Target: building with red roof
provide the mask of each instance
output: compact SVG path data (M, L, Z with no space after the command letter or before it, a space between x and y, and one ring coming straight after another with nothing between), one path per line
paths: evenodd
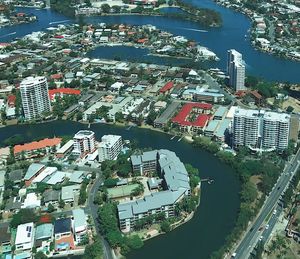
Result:
M164 94L168 94L173 87L174 87L174 83L171 81L167 82L160 90L160 93Z
M60 88L56 89L52 89L48 91L50 99L52 102L55 99L56 95L60 95L58 96L63 97L63 95L79 95L81 94L81 90L77 89L69 88Z
M63 77L63 75L59 73L51 75L51 79L56 80L62 79Z
M202 103L186 103L182 108L178 114L172 119L172 122L180 126L181 131L184 132L192 132L196 133L200 130L204 128L207 124L211 117L210 112L212 108L212 104Z
M14 148L14 153L15 157L17 157L23 154L27 157L35 157L39 155L39 153L48 153L50 152L52 148L58 149L60 146L62 139L60 138L56 138L48 139L50 138L45 138L45 139L28 143L21 145L15 145Z
M143 44L147 42L149 40L146 38L141 38L143 39L139 39L138 38L137 43Z
M10 108L16 107L15 106L16 100L16 96L14 95L9 95L7 98L7 103Z

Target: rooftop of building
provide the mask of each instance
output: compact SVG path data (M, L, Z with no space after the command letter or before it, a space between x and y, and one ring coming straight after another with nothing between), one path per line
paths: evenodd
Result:
M30 242L33 240L34 230L34 223L32 222L30 223L22 224L17 227L16 239L15 240L15 245L17 245Z
M142 199L126 203L120 204L118 206L119 219L123 219L130 218L134 215L147 212L165 205L170 205L175 203L183 194L185 190L172 191L166 190L167 191L156 192L146 196Z
M56 138L48 139L50 138L45 138L45 139L28 143L21 145L15 145L14 148L14 154L18 154L22 152L26 152L36 150L45 148L59 145L60 144L62 139L60 138Z
M162 176L167 186L167 190L154 193L146 196L142 199L137 200L132 202L120 204L118 206L119 218L122 219L129 218L136 214L143 213L156 208L160 208L161 206L173 204L188 190L190 189L189 178L188 174L184 165L176 155L173 151L162 149L160 150L155 150L151 151L149 158L153 159L155 157L160 165ZM147 182L152 186L159 183L157 180L154 184L154 179ZM142 163L142 159L139 159L140 163ZM134 160L136 157L134 155Z
M54 234L59 234L64 233L71 232L71 219L69 218L60 218L62 219L57 219L54 224Z
M74 220L74 225L75 229L83 227L86 227L87 224L86 219L86 215L83 209L74 209L72 212Z
M121 138L121 136L117 135L104 135L103 137L102 135L101 142L99 144L99 148L110 148L114 146Z
M218 107L218 108L214 114L214 117L223 117L227 114L228 110L228 108L224 106L222 106Z
M51 238L53 234L53 230L54 228L52 223L48 223L46 224L39 225L36 227L35 236L35 240L46 239Z
M45 168L45 165L37 163L32 163L34 164L31 164L27 170L27 171L24 177L25 180L29 180L30 179L35 175L41 170Z
M190 126L195 126L204 127L209 119L210 117L209 115L205 114L199 114L196 119L197 120L191 121L187 120L189 116L193 109L198 108L196 109L209 110L213 109L211 104L203 103L186 103L182 108L178 114L172 119L172 122L177 123L181 125Z
M94 135L95 133L93 131L85 130L81 130L77 132L74 136L74 138L79 138L90 137Z
M167 82L160 90L159 89L160 93L164 93L170 90L174 87L174 83L171 81Z

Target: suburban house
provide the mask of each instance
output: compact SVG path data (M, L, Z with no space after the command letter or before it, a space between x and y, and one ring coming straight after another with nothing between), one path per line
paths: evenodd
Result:
M75 239L76 243L79 244L82 240L85 235L86 237L87 230L87 226L86 215L83 209L76 209L72 211L73 217L73 227Z
M61 198L65 203L69 203L74 202L75 198L75 194L80 190L80 185L71 185L69 186L63 186L61 192Z
M43 199L45 206L49 206L47 205L51 204L55 206L58 205L59 199L60 201L60 191L58 190L51 190L50 189L46 190L43 194Z
M56 251L72 249L75 247L74 242L74 240L72 232L72 223L70 218L63 218L56 220L54 224L55 247L55 249Z
M54 228L52 223L48 223L40 225L39 224L36 228L35 235L35 246L37 249L37 251L42 250L42 252L45 248L49 248L53 237Z
M31 164L27 170L27 171L24 177L25 182L25 186L28 187L32 182L35 178L36 177L45 169L45 165L36 163L32 163L34 164Z
M33 248L34 242L35 231L34 224L32 221L31 223L23 224L19 225L17 229L15 243L16 251L18 252L29 251Z

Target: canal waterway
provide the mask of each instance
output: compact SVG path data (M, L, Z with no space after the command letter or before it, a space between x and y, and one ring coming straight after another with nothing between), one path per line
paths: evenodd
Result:
M124 127L118 127L102 124L93 124L90 129L94 131L96 135L96 139L99 140L103 134L117 134L122 135L124 139L137 140L139 147L150 147L154 149L163 148L174 151L184 163L189 163L198 168L200 172L200 177L205 178L209 177L215 180L213 184L202 183L201 202L193 219L168 234L159 236L146 242L143 248L133 252L127 257L130 259L172 259L195 258L209 258L210 254L224 244L226 236L230 233L235 223L239 206L239 194L240 187L232 169L222 163L213 155L205 151L195 148L190 144L182 140L178 143L178 137L172 140L169 135L145 129L135 128L128 130ZM25 141L29 141L35 138L44 137L50 137L75 134L78 130L87 128L87 126L79 123L67 121L55 121L49 123L39 124L11 126L0 128L0 143L11 136L19 134L23 136Z
M221 14L223 21L223 26L219 28L206 28L194 22L179 19L155 16L156 17L146 16L137 16L131 15L119 16L89 17L85 19L87 22L94 23L106 22L107 23L124 23L138 25L151 24L177 35L182 35L188 38L196 41L200 44L214 51L221 60L218 62L211 62L209 67L218 67L225 70L227 50L232 48L236 49L242 53L246 63L247 69L247 73L253 75L265 78L266 80L296 83L300 83L300 62L287 60L265 53L260 52L252 47L248 37L245 37L248 33L251 23L249 19L244 15L227 8L218 5L211 0L190 0L194 5L215 10ZM5 42L10 41L17 37L21 37L34 31L40 31L52 26L55 26L61 23L73 23L75 20L70 19L61 14L49 9L41 10L30 8L19 8L18 11L25 11L37 15L39 20L37 22L2 28L0 30L0 40ZM116 57L116 49L114 48L109 51L99 51L94 52L96 57L101 57L112 58ZM130 60L131 55L134 59L140 54L139 50L134 48L130 51L124 51L126 60ZM158 57L153 57L148 61L161 63L163 59ZM148 55L140 57L147 61ZM166 64L170 64L170 60L166 59Z

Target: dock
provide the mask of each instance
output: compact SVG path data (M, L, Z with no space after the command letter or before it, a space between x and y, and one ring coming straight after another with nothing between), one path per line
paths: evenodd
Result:
M208 182L206 183L210 184L214 183L214 180L210 178L207 178L199 180L202 182Z

